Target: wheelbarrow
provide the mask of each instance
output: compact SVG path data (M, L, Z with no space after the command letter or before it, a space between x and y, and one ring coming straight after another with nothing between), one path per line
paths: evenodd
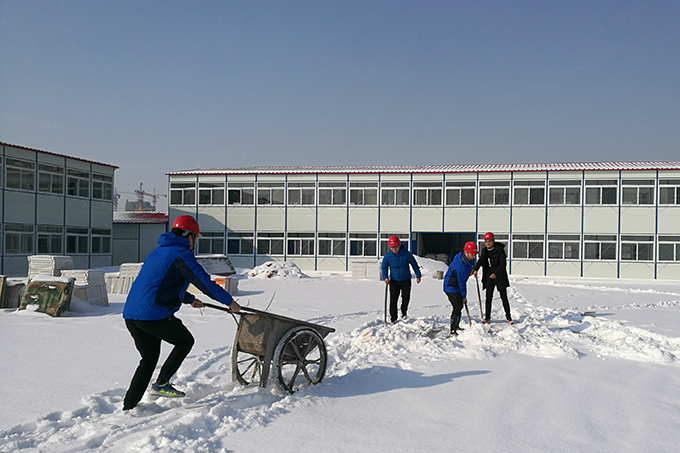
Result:
M239 313L240 319L231 354L232 380L246 386L257 381L260 388L266 388L269 379L271 366L276 385L285 392L292 393L302 388L319 383L324 376L327 363L327 350L323 339L336 329L242 306ZM230 312L228 308L204 302L204 306Z

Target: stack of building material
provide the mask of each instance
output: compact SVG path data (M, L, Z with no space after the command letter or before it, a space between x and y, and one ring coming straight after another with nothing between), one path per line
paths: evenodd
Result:
M74 294L78 299L86 301L95 306L101 306L106 307L109 306L106 283L103 270L89 269L91 270L65 270L61 272L61 276L66 277L71 277L75 279Z
M140 271L143 263L124 263L119 266L119 272L115 273L109 273L105 274L105 279L107 291L110 294L128 294L130 288Z
M366 279L373 280L381 280L381 260L373 260L356 260L352 262L351 273L352 271L352 278L355 280L362 280Z
M238 290L239 278L235 276L231 276L229 277L217 277L213 279L217 284L221 286L228 292L233 296L238 295Z
M32 280L36 275L47 275L59 277L62 270L69 270L73 269L73 262L72 257L68 256L46 255L35 255L31 256L28 256L28 281Z
M26 283L26 278L9 278L3 275L0 275L0 308L17 308L20 306Z

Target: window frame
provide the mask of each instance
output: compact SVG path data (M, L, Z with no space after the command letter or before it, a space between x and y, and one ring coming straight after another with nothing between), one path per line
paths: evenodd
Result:
M169 204L172 206L196 206L197 200L197 186L196 182L170 182L170 199ZM180 201L178 204L176 199L179 195Z
M510 181L496 180L480 180L478 186L478 191L477 198L479 206L510 206ZM493 203L488 203L482 198L485 198L484 194L490 191L493 199Z

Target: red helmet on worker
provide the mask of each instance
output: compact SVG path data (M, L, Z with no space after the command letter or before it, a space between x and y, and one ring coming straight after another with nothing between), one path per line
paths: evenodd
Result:
M495 237L493 233L491 232L487 232L488 233L485 233L484 238L485 242L487 240L495 240Z
M173 222L171 228L175 228L184 230L189 231L198 235L200 235L199 225L197 221L192 216L188 215L179 215Z
M400 244L400 240L395 234L388 239L388 247L398 247Z
M464 247L464 251L471 254L478 254L478 250L477 245L473 242L467 242Z

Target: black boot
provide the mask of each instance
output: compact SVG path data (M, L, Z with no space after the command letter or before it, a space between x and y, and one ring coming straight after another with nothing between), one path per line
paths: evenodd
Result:
M457 331L459 330L459 324L461 319L461 315L453 315L452 313L450 320L451 337L457 335Z

